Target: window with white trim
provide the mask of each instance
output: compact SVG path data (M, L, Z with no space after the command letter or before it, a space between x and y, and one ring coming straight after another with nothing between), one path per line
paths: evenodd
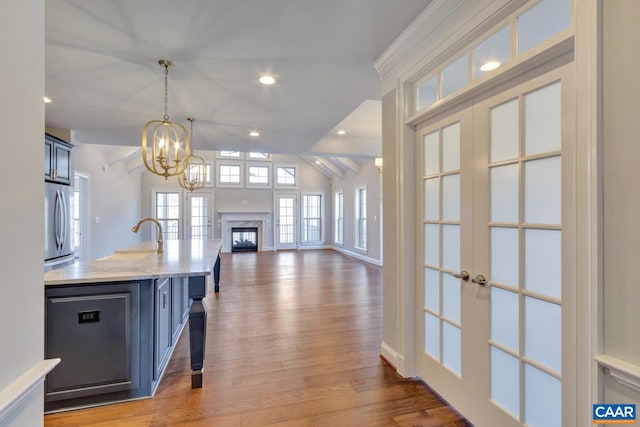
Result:
M241 153L238 151L219 151L218 153L218 157L223 158L233 158L237 159L241 158Z
M343 216L344 212L343 201L343 192L341 191L335 194L335 234L334 239L336 243L343 244L344 236L344 220Z
M303 196L302 241L309 242L320 242L322 239L322 194L304 194Z
M276 166L276 186L281 187L297 187L297 166Z
M222 163L218 162L218 186L242 186L242 168L241 164L237 163Z
M203 176L205 185L211 185L211 164L207 162L204 167L201 165L192 165L189 169L189 181L200 181Z
M361 187L356 189L356 207L355 211L356 229L356 248L363 250L366 250L367 246L367 225L366 212L367 208L366 193L366 187Z
M269 153L259 152L249 152L248 154L248 158L252 160L270 160L270 155Z
M271 167L267 165L252 165L247 165L248 171L248 186L264 187L268 187L270 184Z

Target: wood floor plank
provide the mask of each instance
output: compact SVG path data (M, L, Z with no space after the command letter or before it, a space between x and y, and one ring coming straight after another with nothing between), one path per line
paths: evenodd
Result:
M208 283L209 293L205 299L208 313L206 351L204 368L204 388L191 390L188 330L181 336L154 398L44 416L46 427L71 426L243 426L309 427L314 426L437 426L456 427L470 425L420 382L400 377L379 355L382 338L382 270L330 250L222 254L221 293L214 295L212 283Z

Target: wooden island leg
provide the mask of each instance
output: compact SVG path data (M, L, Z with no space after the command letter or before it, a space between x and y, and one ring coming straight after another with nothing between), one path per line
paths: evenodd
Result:
M191 307L189 313L189 327L190 355L192 375L192 389L198 388L202 388L203 380L203 367L206 339L206 330L207 314L205 305L203 299L206 295L206 276L193 276L189 278L189 296L192 301Z
M220 255L218 254L216 261L214 265L213 273L214 275L214 292L217 293L219 292L220 271Z

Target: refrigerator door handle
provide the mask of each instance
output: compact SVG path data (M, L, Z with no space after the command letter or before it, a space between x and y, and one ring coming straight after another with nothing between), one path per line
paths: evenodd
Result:
M60 250L64 247L65 242L65 238L67 231L68 226L67 225L67 201L64 192L60 192L61 199L60 204L62 213L61 220L62 220L60 229Z
M54 222L53 220L55 238L56 250L59 250L60 246L59 220L60 202L59 203L60 194L57 189L55 194L54 209Z

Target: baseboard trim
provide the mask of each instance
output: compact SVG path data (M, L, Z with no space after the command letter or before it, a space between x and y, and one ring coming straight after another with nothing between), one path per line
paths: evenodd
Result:
M44 381L45 377L62 359L56 358L41 361L18 378L6 388L0 392L0 425L2 425L4 419L8 417L11 413L34 393Z
M330 246L330 248L346 255L366 262L372 264L376 266L382 267L383 263L379 260L369 257L360 253L354 252L340 247L334 246Z
M396 370L399 374L404 376L404 370L405 364L404 357L398 353L388 345L384 341L381 344L381 351L380 356Z

